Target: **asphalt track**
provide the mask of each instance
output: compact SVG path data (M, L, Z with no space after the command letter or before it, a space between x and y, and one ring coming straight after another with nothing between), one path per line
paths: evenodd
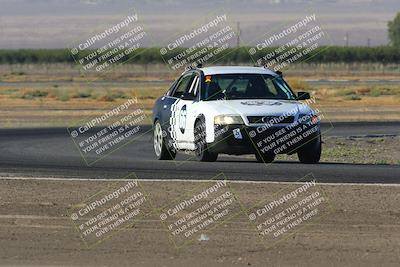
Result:
M40 129L6 129L0 130L0 176L7 177L30 177L115 179L122 178L133 172L141 179L211 179L219 173L224 173L227 179L258 181L283 181L288 182L297 181L305 175L312 173L318 182L333 183L365 183L400 184L400 166L392 165L344 164L324 162L319 164L308 165L292 162L279 161L269 165L258 163L250 158L222 156L215 163L205 163L192 160L190 155L179 155L175 161L157 161L154 157L152 147L151 134L146 134L90 166L86 165L65 128L44 128ZM360 123L334 123L333 128L329 125L323 125L324 135L335 136L365 136L400 135L400 122L390 122L368 123ZM151 130L148 126L145 130Z

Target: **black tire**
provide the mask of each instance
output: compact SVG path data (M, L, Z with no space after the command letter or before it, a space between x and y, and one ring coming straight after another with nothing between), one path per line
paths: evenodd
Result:
M319 162L320 160L322 148L321 141L321 137L319 134L319 136L303 146L299 149L297 153L299 160L301 163L310 164L315 164Z
M275 155L273 154L261 154L261 156L259 152L256 152L255 154L256 158L259 163L272 163L275 159Z
M195 150L196 157L199 161L208 162L214 162L216 161L218 157L218 153L216 153L209 151L206 141L206 131L204 122L200 120L199 120L195 122L194 135L194 140L196 149Z
M153 132L153 145L156 157L159 160L171 160L175 159L176 155L176 150L174 149L169 149L166 142L164 141L166 140L163 134L163 131L161 125L158 120L157 120L154 125Z

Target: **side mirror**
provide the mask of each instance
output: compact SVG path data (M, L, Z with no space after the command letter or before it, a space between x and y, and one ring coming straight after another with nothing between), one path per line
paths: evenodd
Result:
M182 93L181 99L184 100L194 100L195 98L196 97L192 94L188 93L184 93L183 95Z
M310 99L310 94L307 92L298 92L298 96L297 99L300 100L305 100Z

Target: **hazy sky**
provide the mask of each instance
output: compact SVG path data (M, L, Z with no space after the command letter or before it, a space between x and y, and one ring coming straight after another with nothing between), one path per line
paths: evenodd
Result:
M247 0L201 0L163 0L159 1L147 0L132 1L128 0L0 0L0 48L66 48L77 42L87 39L93 34L109 27L122 20L134 9L139 17L139 22L143 27L150 38L146 39L144 46L163 46L176 33L188 31L192 28L206 21L210 14L226 12L229 24L236 27L236 23L240 22L241 44L251 44L253 40L286 23L297 20L308 14L316 13L319 23L330 36L330 44L343 46L346 42L344 36L349 35L348 45L378 45L387 44L387 22L394 18L395 14L400 11L400 0Z

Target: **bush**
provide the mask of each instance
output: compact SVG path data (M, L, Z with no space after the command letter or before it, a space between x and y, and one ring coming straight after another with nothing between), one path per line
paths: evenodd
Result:
M348 100L361 100L361 97L357 95L350 95L345 98Z
M111 102L115 100L110 96L106 95L105 95L101 96L96 99L99 101Z
M382 93L379 89L375 88L373 89L369 92L370 97L371 96L374 97L378 97L382 95Z
M60 101L69 101L70 99L69 95L67 91L63 90L64 91L60 91L59 94L56 95L56 99Z
M32 90L34 91L29 91L23 92L20 98L25 99L30 99L46 97L49 93L47 91L41 90Z
M72 97L75 98L92 98L92 90L86 90L84 91L79 91L75 93Z
M122 91L111 91L113 92L108 92L107 95L114 99L127 99L131 98Z

